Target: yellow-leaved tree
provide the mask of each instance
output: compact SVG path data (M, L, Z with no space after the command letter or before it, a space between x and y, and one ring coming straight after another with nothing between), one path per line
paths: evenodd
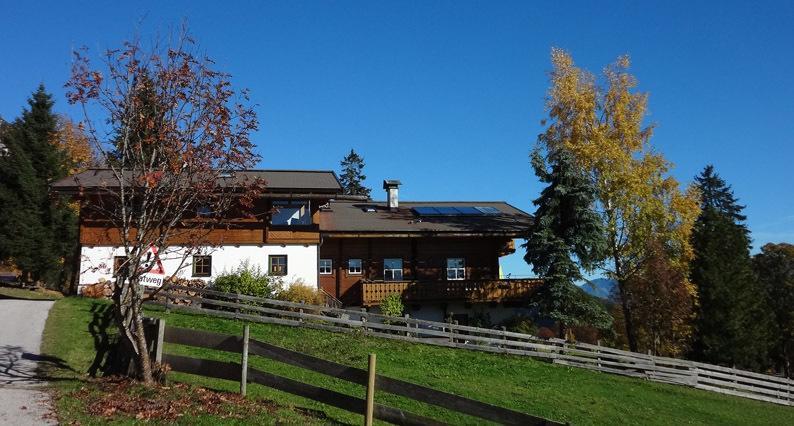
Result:
M625 55L603 70L603 84L599 84L594 75L576 66L570 54L560 49L552 49L551 85L546 102L549 118L543 122L547 129L538 139L549 148L570 151L579 165L591 175L598 189L598 208L602 215L609 245L609 256L603 267L616 282L625 325L625 336L631 350L639 350L638 336L649 334L641 331L646 326L633 311L645 309L639 303L650 303L647 298L635 297L632 280L643 271L651 254L648 241L660 243L671 266L680 271L683 278L678 284L693 301L696 296L695 288L688 279L688 270L693 255L690 237L699 208L697 191L692 186L683 191L679 184L669 173L672 164L652 149L649 142L654 127L645 123L648 94L636 92L637 81L628 71L630 60ZM678 342L687 342L681 335L691 335L692 309L671 312L670 325L674 324Z
M63 167L68 175L73 175L81 172L91 167L97 167L98 161L87 136L82 128L66 116L58 116L57 129L52 139L52 143L62 152Z

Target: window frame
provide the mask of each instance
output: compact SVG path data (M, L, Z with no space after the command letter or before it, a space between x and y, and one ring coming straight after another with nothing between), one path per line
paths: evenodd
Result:
M319 261L318 270L320 275L332 275L333 273L333 260L329 258L321 258ZM327 272L324 272L324 267L323 262L328 262L327 268Z
M281 199L279 200L274 200L270 203L272 209L269 220L269 225L276 227L291 227L308 226L313 225L312 209L311 200L287 200ZM274 219L276 214L276 210L283 208L298 207L296 206L305 207L305 213L296 220L299 222L304 222L306 223L274 223ZM292 216L286 219L289 222L292 218Z
M268 275L275 276L284 276L288 275L288 256L285 254L280 254L276 255L268 255ZM276 259L280 259L284 258L283 271L279 273L273 273L273 267L274 263L272 262Z
M359 258L350 258L349 260L348 258L348 263L347 270L349 275L363 275L363 259ZM359 264L357 272L352 269L351 264L352 261L358 261Z
M192 259L192 277L205 278L212 276L212 255L194 255ZM200 264L201 271L197 272L197 268ZM206 261L208 261L208 265L204 265Z
M383 281L404 281L404 262L402 258L383 258ZM400 268L387 268L387 261L399 261ZM395 277L395 272L399 270L399 277ZM391 273L387 275L387 271Z
M460 281L466 279L466 265L465 258L461 257L451 257L446 259L446 263L445 272L446 280L453 281ZM458 267L450 268L450 260L460 260L462 266ZM450 277L450 272L455 270L455 277Z
M127 257L125 256L113 256L112 278L113 277L117 277L119 269L120 269L121 265L125 263L127 261Z

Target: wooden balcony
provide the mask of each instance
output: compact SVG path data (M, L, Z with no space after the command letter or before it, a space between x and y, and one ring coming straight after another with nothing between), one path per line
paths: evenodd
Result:
M371 306L378 305L387 296L394 293L400 294L405 302L411 303L456 301L471 302L487 302L518 301L527 300L541 286L543 281L539 279L494 279L486 280L412 281L361 281L362 306Z

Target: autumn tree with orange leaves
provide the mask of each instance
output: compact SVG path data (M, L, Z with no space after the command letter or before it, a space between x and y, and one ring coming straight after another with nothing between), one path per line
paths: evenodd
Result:
M152 253L180 256L182 268L193 253L209 244L206 237L213 229L230 226L226 218L230 212L242 215L250 208L262 184L234 172L252 167L259 161L249 136L258 126L256 114L250 106L247 92L233 90L229 74L215 70L213 61L197 53L196 45L186 32L182 32L165 45L143 46L137 39L105 52L96 66L85 49L76 52L70 79L67 84L69 102L83 106L85 115L81 125L92 148L106 166L99 185L87 185L81 190L83 214L106 222L110 228L118 229L125 259L117 271L112 293L113 309L122 347L131 355L136 376L145 383L153 383L153 367L144 333L141 303L154 295L144 291L141 277L153 268ZM177 271L167 271L173 277Z

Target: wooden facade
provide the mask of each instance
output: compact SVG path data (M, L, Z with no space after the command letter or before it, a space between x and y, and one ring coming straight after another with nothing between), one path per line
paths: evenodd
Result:
M403 295L406 301L442 301L449 300L472 301L488 301L517 300L524 298L534 291L534 282L514 280L500 280L499 257L513 250L513 240L502 237L454 238L437 237L393 238L384 237L354 238L337 238L330 234L324 234L320 250L320 261L331 261L330 274L326 269L318 278L323 290L339 299L346 305L377 305L386 295L397 292ZM384 275L384 259L402 259L402 279L395 281L387 281ZM447 279L447 262L449 258L463 259L465 264L465 276L461 279ZM361 260L361 273L350 271L350 259Z
M186 219L181 226L173 229L173 236L168 243L170 245L195 244L198 239L202 244L213 245L304 244L316 244L320 243L319 206L326 203L327 199L312 200L310 204L312 224L308 225L277 226L270 224L270 214L273 210L272 200L262 199L256 207L256 214L255 218L245 217L240 214L230 214L221 225L217 225L211 230L202 229L202 219ZM90 216L90 209L86 209L81 215L79 234L80 244L86 246L121 246L121 230L112 226L107 220Z

